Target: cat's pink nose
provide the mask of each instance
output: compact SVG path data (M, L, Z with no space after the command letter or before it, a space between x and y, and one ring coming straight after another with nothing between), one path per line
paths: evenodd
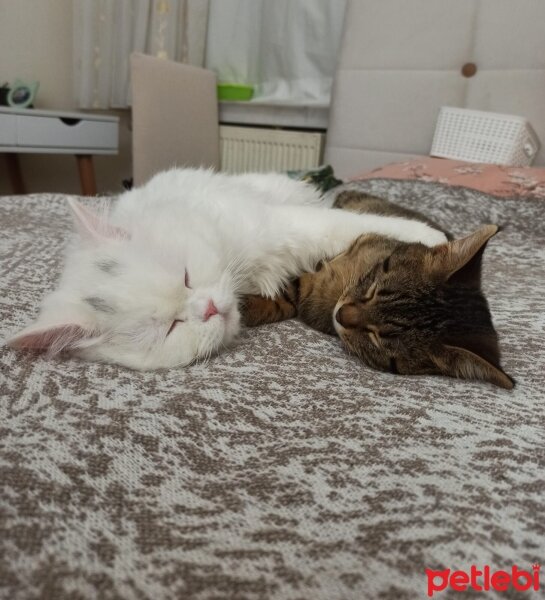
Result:
M218 309L217 308L212 300L209 300L206 310L203 317L203 320L206 321L213 316L219 313Z

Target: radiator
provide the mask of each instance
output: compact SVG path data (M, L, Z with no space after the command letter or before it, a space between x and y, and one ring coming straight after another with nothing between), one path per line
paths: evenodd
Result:
M321 165L324 138L324 134L315 132L231 126L221 125L220 133L221 170L236 173L251 171L265 172L270 171L281 171L313 168Z

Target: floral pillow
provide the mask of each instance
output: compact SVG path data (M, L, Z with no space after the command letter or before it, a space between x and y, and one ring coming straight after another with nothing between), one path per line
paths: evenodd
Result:
M423 157L404 162L387 165L352 178L352 180L361 180L381 178L428 181L466 187L497 196L506 197L518 196L539 198L545 200L545 168L525 167L509 167L496 165L472 163L455 160L427 157Z

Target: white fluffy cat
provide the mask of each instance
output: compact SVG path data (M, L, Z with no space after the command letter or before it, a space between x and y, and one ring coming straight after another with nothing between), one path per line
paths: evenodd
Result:
M419 241L429 246L445 242L444 235L422 223L400 218L360 215L328 208L314 187L274 174L225 175L204 170L174 169L157 175L144 186L122 194L110 213L96 214L78 202L70 201L80 236L68 252L64 272L57 289L45 299L36 322L13 337L8 343L15 348L42 349L54 354L67 348L86 359L112 362L138 369L149 369L185 365L198 358L206 357L232 342L239 330L238 295L245 293L275 294L289 278L313 267L320 259L333 256L346 248L355 237L366 232L376 232L409 242Z

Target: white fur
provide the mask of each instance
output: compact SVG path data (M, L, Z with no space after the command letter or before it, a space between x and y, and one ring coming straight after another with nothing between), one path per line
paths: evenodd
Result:
M225 175L203 170L175 169L157 175L145 185L121 195L107 221L92 215L78 203L72 205L81 238L68 253L66 267L57 290L45 299L37 322L9 341L15 347L43 347L43 332L49 332L47 345L57 350L68 347L87 359L113 362L140 369L185 365L198 358L207 357L232 342L239 330L238 296L246 292L273 296L289 278L313 267L319 259L331 257L345 249L354 238L363 233L374 232L410 242L419 241L430 246L445 242L444 235L424 224L399 218L356 214L327 208L325 202L311 186L280 175L267 174ZM204 321L206 307L211 299L220 313ZM51 331L59 331L55 345L50 343ZM184 286L185 269L189 275L191 290ZM166 335L175 319L183 321Z

